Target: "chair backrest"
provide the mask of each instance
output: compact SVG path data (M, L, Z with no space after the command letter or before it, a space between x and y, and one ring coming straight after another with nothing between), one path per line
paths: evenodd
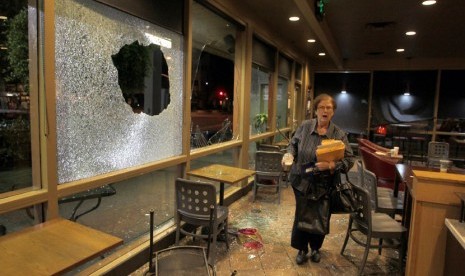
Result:
M365 190L369 192L370 196L372 209L376 211L378 204L377 199L378 201L377 188L377 180L376 175L372 172L366 169L363 172L364 181L362 186Z
M283 157L283 153L279 152L265 151L257 151L255 155L255 169L257 173L274 173L278 175L282 172L282 168L281 161Z
M280 152L280 147L275 145L265 144L259 144L258 147L258 151L267 151Z
M195 222L202 220L206 222L210 222L210 208L213 207L216 215L217 206L217 198L216 187L210 183L199 181L195 181L179 178L175 182L176 203L177 213L183 216L183 220L189 222L189 219L194 219Z
M441 159L447 159L449 156L449 143L445 142L435 142L431 141L428 145L428 158Z
M356 224L363 228L359 228L362 233L366 231L371 233L372 225L372 210L371 197L368 191L362 187L357 186L353 186L353 192L357 203L357 207L355 213L351 214L352 218Z

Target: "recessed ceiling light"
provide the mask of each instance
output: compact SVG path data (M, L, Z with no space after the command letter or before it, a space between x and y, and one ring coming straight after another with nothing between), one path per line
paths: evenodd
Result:
M403 95L406 96L410 96L410 93L408 92L404 92Z
M310 43L314 43L317 41L314 39L308 39L307 41Z
M300 18L296 16L289 17L289 20L292 21L299 21L300 19Z
M348 92L346 90L342 90L341 93L342 94L346 94Z
M426 6L427 5L431 5L436 4L436 1L434 0L426 0L422 2L423 3L421 4Z
M416 32L414 31L408 31L405 33L407 36L411 36L416 35Z
M323 52L321 52L317 55L322 56L324 56L327 55Z
M406 50L402 48L400 48L395 50L398 52L403 52Z

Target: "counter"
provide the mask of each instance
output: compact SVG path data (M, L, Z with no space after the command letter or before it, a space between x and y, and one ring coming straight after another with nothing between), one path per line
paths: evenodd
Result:
M465 192L465 174L460 172L456 173L443 173L429 170L413 169L413 177L412 186L409 192L412 198L412 210L410 222L406 275L443 275L444 271L447 234L447 229L445 223L445 218L458 219L460 215L460 201L455 192Z
M445 224L448 230L447 237L446 247L445 262L444 275L450 276L459 275L465 275L465 222L459 222L458 220L450 219L445 219Z

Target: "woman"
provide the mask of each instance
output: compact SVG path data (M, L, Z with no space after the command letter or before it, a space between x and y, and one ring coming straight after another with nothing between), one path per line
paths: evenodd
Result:
M287 154L283 159L283 164L286 158L294 159L290 173L290 178L296 201L307 193L310 185L315 184L325 187L325 190L329 190L334 181L340 181L340 172L348 172L353 164L353 155L345 132L331 121L337 106L333 98L326 94L321 94L314 99L314 108L316 115L316 119L304 121L301 126L297 129L289 145ZM319 262L321 257L319 251L326 235L308 233L297 228L297 203L291 239L291 246L299 250L295 261L299 265L307 261L307 255L310 247L311 251L310 258L312 262ZM344 159L334 162L317 162L316 153L317 146L325 139L335 139L342 140L345 145ZM315 162L314 167L322 177L314 177L309 183L308 179L304 180L301 173L302 166L306 164L313 164L310 162Z

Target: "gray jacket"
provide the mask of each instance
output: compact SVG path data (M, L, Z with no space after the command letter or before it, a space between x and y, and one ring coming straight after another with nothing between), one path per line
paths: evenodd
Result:
M319 135L316 128L317 126L317 119L305 120L300 126L299 126L291 140L287 150L290 153L294 156L294 162L291 168L290 175L290 180L293 187L304 193L308 190L309 181L302 181L302 166L311 162L316 162L316 150L318 145L320 145L322 140L327 139L335 139L343 141L345 145L344 159L336 162L335 173L334 175L329 175L329 171L322 173L328 181L333 182L336 178L339 182L340 172L347 173L353 165L354 163L352 150L348 141L346 133L339 127L332 122L330 122L326 135Z

